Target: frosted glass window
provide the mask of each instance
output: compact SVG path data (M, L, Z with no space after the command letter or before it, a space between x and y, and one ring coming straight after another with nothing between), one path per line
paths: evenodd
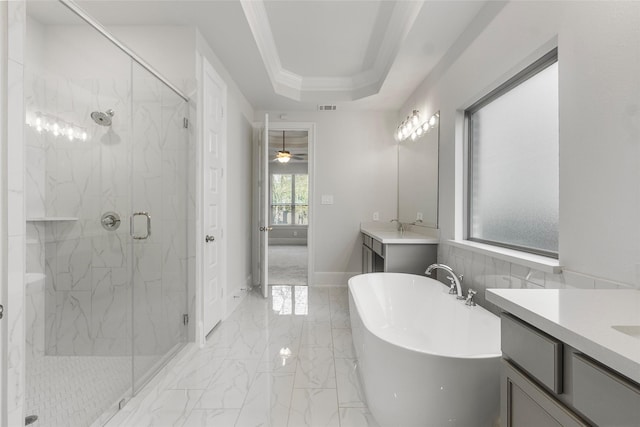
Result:
M528 69L492 94L489 99L482 100L467 112L469 135L469 192L468 239L557 257L558 249L559 183L558 63L555 54L551 61L547 60L536 68Z

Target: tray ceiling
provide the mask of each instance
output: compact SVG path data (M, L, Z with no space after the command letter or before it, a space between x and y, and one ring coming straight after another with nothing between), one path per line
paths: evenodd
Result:
M91 15L119 35L119 26L172 25L196 26L239 89L256 110L313 110L320 104L335 104L341 110L396 110L403 105L421 82L435 70L443 69L443 63L451 63L505 3L479 0L436 1L384 0L141 0L106 1L102 0L75 0ZM41 15L44 21L63 23L64 19L49 10Z
M296 100L333 101L351 101L378 93L401 46L422 7L423 2L395 1L306 1L302 2L282 1L242 0L241 4L274 89L277 94Z

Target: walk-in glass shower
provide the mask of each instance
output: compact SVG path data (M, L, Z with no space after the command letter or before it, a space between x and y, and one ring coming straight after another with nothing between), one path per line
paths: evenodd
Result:
M25 413L38 417L37 426L86 426L103 423L155 373L185 342L187 303L187 186L188 136L183 124L188 112L187 101L61 2L27 2L27 29L25 58L27 265L27 320Z

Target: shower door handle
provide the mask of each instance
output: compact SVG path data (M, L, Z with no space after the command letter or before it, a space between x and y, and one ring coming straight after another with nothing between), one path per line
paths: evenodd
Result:
M131 215L130 221L130 234L134 240L144 240L148 239L151 234L151 218L148 212L136 212ZM141 236L136 235L134 231L134 218L137 216L146 216L146 234Z

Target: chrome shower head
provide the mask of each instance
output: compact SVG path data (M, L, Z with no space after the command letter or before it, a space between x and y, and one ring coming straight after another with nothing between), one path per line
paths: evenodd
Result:
M94 121L97 124L103 126L110 126L112 123L112 117L114 116L115 112L111 109L110 109L105 112L103 112L95 111L91 113L91 117Z

